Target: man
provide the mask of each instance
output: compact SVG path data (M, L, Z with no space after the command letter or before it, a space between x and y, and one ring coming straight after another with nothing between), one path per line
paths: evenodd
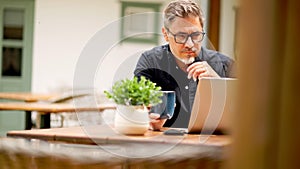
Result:
M176 105L174 115L170 120L160 119L158 115L153 114L149 115L152 119L151 124L153 129L159 129L163 126L170 127L187 127L189 122L190 114L194 99L199 78L206 77L234 77L234 62L232 59L217 52L206 49L202 46L202 41L205 35L203 27L204 20L202 12L199 6L191 0L179 0L169 3L164 12L164 24L162 31L164 38L168 43L167 45L159 46L143 53L140 58L135 69L134 73L136 77L144 76L154 82L164 90L176 91Z

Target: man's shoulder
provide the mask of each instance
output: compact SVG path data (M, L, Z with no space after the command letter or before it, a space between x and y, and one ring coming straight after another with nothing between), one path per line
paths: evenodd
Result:
M217 51L208 49L206 48L202 48L203 54L203 60L216 61L220 61L224 62L233 61L233 59L232 58Z
M207 63L222 77L236 77L235 64L235 60L223 54L216 51L205 49L203 51L203 55L202 55L204 59L202 60L207 61Z

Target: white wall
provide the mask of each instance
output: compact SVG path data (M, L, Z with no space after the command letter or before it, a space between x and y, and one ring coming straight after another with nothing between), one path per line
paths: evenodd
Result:
M35 13L34 41L33 58L33 66L32 91L37 92L46 92L53 91L64 88L71 88L73 84L73 77L77 61L82 51L86 44L95 34L95 33L119 18L121 6L119 0L88 0L36 0ZM121 56L125 54L128 54L132 51L139 51L143 49L148 49L155 45L125 44L117 50L115 46L113 51L109 51L108 55ZM106 74L107 77L100 78L102 84L108 85L110 75ZM109 70L113 70L115 63L109 63ZM125 57L118 57L117 61L121 61ZM108 39L111 37L107 36L103 39ZM107 80L102 80L103 78Z
M96 33L106 28L120 18L120 0L36 0L35 7L34 45L33 54L33 65L32 88L33 92L45 93L51 91L62 90L66 88L73 88L74 73L76 69L76 65L81 53L86 45ZM119 79L114 75L117 72L125 76L130 74L135 65L135 61L142 51L152 48L156 44L149 44L125 43L123 44L117 44L111 47L106 53L105 57L98 63L97 72L90 72L95 74L95 87L103 89L110 87L111 83L114 79ZM130 67L119 67L123 62L132 63ZM225 52L232 50L227 50L227 46L221 44L221 50ZM111 35L104 35L102 40L110 40ZM164 1L162 8L171 0ZM206 0L201 0L201 3L207 4ZM221 25L229 25L233 23L228 22ZM99 44L100 48L104 44ZM232 35L226 34L227 37ZM222 32L221 35L226 36ZM86 65L87 69L90 66Z

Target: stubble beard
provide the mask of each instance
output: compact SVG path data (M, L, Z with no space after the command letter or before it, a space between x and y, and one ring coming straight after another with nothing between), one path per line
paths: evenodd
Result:
M191 57L185 59L177 58L178 60L187 65L188 65L194 62L195 60L195 58L191 56Z
M192 64L195 60L195 57L197 56L191 55L187 55L187 57L185 58L180 58L178 55L177 57L174 53L175 58L179 61L186 65ZM197 55L196 52L196 48L192 47L194 48L189 49L185 49L180 52L183 52L184 53L188 51L191 51L195 53L195 55Z
M196 49L195 47L190 48L192 49L187 49L187 48L182 51L182 52L186 52L190 51L195 53L195 55L187 55L187 58L178 58L181 62L187 65L188 65L194 62L195 61Z

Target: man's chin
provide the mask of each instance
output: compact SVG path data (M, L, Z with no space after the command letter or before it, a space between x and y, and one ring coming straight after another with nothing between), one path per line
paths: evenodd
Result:
M186 64L190 64L194 62L196 60L194 59L196 58L192 57L188 59L186 63Z
M188 57L190 58L181 59L182 62L187 65L192 63L196 60L195 59L194 57Z

